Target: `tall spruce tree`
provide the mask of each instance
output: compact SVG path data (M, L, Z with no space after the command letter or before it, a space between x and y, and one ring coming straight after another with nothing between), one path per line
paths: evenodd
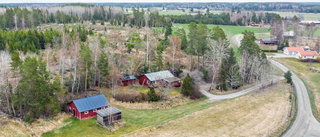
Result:
M183 81L182 87L181 89L181 93L185 96L190 96L192 92L194 89L192 81L192 79L188 73L187 75Z

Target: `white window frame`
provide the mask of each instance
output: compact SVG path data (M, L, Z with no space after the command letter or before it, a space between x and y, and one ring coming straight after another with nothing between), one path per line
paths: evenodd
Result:
M69 110L71 110L71 107L69 105Z
M97 112L97 109L94 109L93 112Z
M150 80L147 80L147 84L150 84Z
M88 114L90 112L86 111L85 110L84 114Z

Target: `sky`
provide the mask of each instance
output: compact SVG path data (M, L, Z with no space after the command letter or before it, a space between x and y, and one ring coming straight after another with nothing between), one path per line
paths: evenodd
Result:
M123 3L121 2L130 3L136 2L143 3L150 3L161 2L159 3L168 2L320 2L319 0L278 0L0 0L0 3Z

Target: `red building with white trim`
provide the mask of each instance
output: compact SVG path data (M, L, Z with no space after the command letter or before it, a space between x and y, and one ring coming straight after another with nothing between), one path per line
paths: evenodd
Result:
M70 114L71 114L80 120L82 120L90 118L97 116L97 113L95 113L99 110L104 109L109 107L109 103L105 96L102 94L98 94L100 95L89 96L91 97L86 97L78 99L72 101L67 105L69 106L68 110Z

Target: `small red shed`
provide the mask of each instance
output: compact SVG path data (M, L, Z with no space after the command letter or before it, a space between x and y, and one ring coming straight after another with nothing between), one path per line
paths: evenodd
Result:
M122 85L125 86L133 85L135 82L137 78L133 75L129 76L126 76L122 77L121 81L122 79Z
M145 74L139 77L139 83L144 86L150 88L150 87L167 86L176 87L181 85L181 83L180 79L174 76L169 70L164 70L166 71L162 71L150 73Z
M82 120L94 117L98 114L96 112L99 110L108 108L109 107L109 103L105 96L102 94L97 94L99 95L89 96L91 97L86 97L74 100L69 103L69 107L68 110L70 114L71 114L80 120Z

